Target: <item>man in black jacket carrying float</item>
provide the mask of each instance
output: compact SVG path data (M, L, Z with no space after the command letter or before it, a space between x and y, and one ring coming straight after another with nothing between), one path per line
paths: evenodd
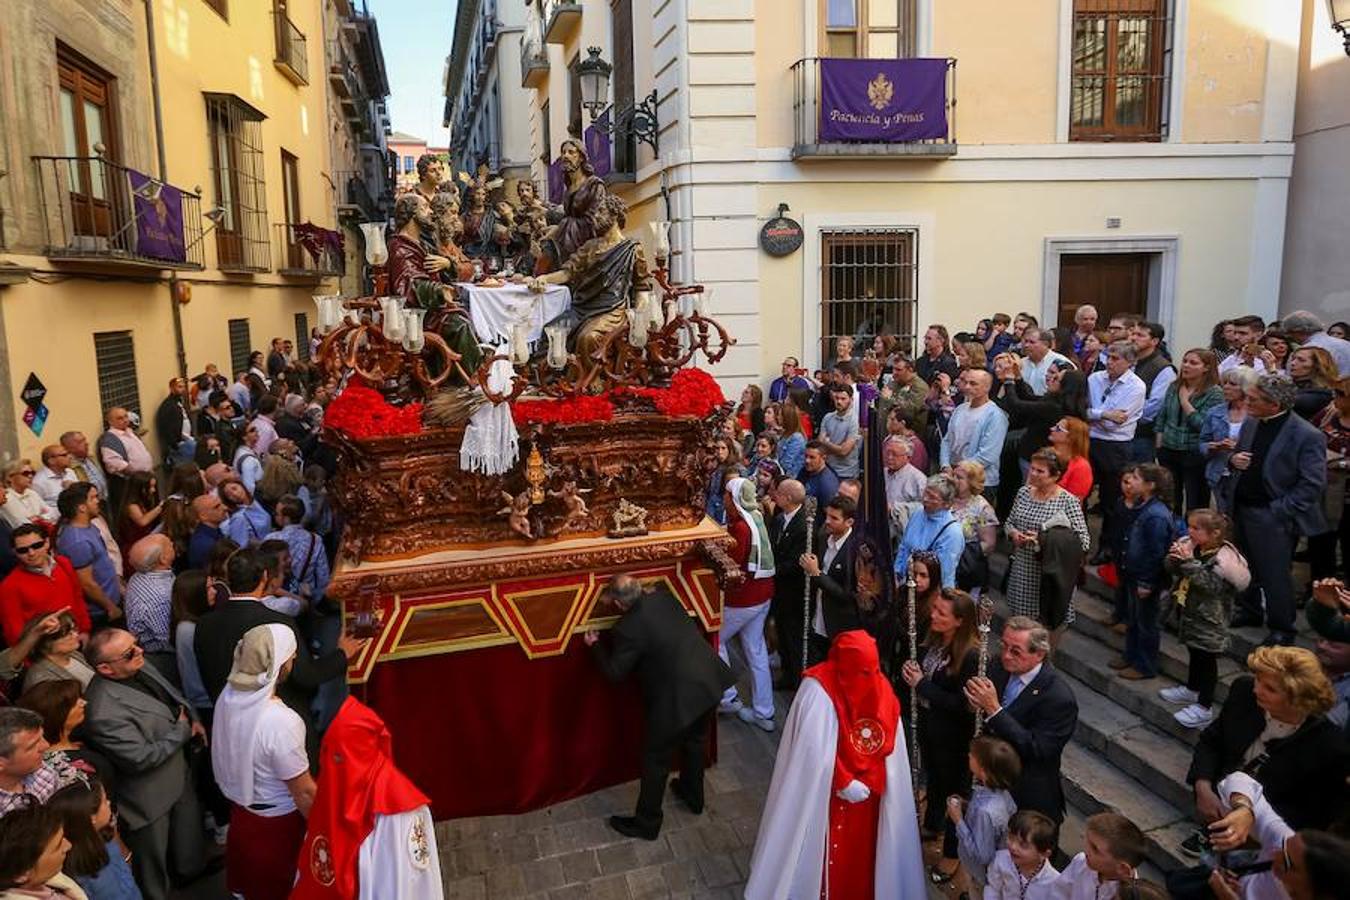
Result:
M664 817L661 808L672 755L678 749L682 751L681 775L672 784L672 790L693 814L702 813L704 797L703 776L711 718L724 691L735 682L731 672L697 628L680 602L666 589L645 587L634 576L618 575L605 588L605 594L623 613L612 631L612 646L607 650L596 631L587 631L583 639L607 679L617 683L636 670L643 695L645 727L641 782L635 816L610 816L609 826L625 836L656 840Z

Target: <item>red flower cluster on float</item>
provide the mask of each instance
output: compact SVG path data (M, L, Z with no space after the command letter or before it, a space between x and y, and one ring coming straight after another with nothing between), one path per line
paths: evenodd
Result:
M422 417L423 407L422 403L411 403L399 408L391 404L378 391L356 384L350 384L326 407L324 423L354 439L417 434L423 431Z
M671 417L690 417L701 418L708 415L725 402L724 396L715 379L705 371L697 368L689 368L676 371L669 388L618 388L615 393L621 392L650 400L658 412Z
M565 400L517 400L512 405L512 417L518 427L527 424L569 424L612 420L615 408L608 395L582 395Z

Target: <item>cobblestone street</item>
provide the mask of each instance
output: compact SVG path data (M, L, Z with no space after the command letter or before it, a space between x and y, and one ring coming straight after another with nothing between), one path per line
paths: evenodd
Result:
M776 752L778 732L770 734L723 716L718 725L718 764L707 771L705 813L693 817L667 792L664 826L655 842L623 838L606 825L609 814L631 814L636 799L637 781L631 782L527 814L447 821L436 826L447 898L592 898L596 900L679 897L740 898L749 869L749 862ZM787 694L779 694L779 724L791 700Z

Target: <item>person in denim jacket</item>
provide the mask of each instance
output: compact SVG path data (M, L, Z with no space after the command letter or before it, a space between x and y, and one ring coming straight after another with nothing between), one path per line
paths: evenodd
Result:
M1126 607L1126 642L1123 657L1112 662L1121 677L1131 680L1156 677L1161 636L1160 601L1162 592L1170 583L1163 566L1169 549L1176 536L1173 516L1166 500L1171 488L1171 478L1166 469L1156 464L1142 464L1127 468L1122 475L1122 490L1128 503L1137 509L1133 522L1122 533L1118 562Z

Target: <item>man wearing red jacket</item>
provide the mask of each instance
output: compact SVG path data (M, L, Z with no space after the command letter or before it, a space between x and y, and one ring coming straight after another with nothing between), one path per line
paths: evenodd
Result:
M90 631L91 622L78 578L69 560L52 552L46 530L36 525L26 523L13 530L10 541L20 564L0 584L0 623L6 644L12 646L17 642L27 621L40 614L69 610L83 641Z

